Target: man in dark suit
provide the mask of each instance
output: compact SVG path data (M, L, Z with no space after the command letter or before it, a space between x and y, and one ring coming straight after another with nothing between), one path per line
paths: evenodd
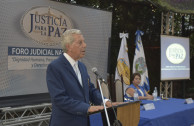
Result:
M88 75L86 67L83 63L78 60L85 56L86 43L84 42L84 38L80 30L72 29L65 32L62 37L62 46L64 53L55 60L48 65L46 78L47 82L48 89L51 97L52 105L52 113L50 121L50 126L88 126L87 112L94 112L103 109L102 102L101 94L99 92L90 81L89 75ZM111 105L110 100L105 103L109 108ZM90 102L94 104L99 106L90 106Z

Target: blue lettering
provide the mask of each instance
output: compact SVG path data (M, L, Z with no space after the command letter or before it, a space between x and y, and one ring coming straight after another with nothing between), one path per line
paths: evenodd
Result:
M31 28L29 32L30 34L33 30L33 15L35 14L30 14L31 16Z
M52 26L48 26L49 30L48 31L48 36L51 36L51 32L55 31L54 30L54 27Z
M57 27L54 37L56 37L57 34L59 38L60 36L59 28Z

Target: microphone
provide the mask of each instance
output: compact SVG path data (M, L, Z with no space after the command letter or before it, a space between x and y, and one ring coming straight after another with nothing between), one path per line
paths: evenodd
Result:
M105 82L105 81L102 77L98 72L96 67L94 67L93 66L92 71L97 77L99 79L103 82Z

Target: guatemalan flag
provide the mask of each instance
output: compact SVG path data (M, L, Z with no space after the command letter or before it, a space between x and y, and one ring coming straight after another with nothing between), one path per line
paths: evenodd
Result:
M123 93L125 93L125 89L130 85L130 67L128 55L128 48L126 38L128 38L128 33L124 34L126 33L120 33L120 38L122 38L121 44L119 52L117 61L117 65L115 73L115 80L121 80L121 75L123 79Z
M146 91L149 91L150 90L149 81L148 75L148 71L146 63L144 51L142 42L141 37L144 33L142 31L138 30L137 30L135 34L136 35L136 39L135 41L136 47L134 56L133 65L133 73L140 73L141 75L141 83L140 85L144 87Z

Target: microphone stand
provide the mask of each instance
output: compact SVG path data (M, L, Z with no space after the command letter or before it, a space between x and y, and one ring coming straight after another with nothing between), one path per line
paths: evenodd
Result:
M102 81L103 82L108 85L103 78L94 72L98 81L98 85L100 89L101 94L103 102L105 113L108 125L109 126L110 126L110 121L107 113L107 109L105 103L103 94L101 86ZM116 120L114 120L113 125L114 126L122 126L122 124L117 118L117 116L114 108L115 107L111 106L114 113ZM111 99L111 97L110 92L108 87L108 91L110 99ZM110 100L111 104L112 105L112 101L111 102Z
M110 126L110 122L109 117L107 112L107 108L106 107L104 98L101 86L101 82L100 78L96 77L98 78L98 85L100 89L101 94L104 107L104 109L107 121L108 125L109 126Z
M116 119L114 120L113 125L114 126L122 126L122 124L117 118L117 116L114 108L115 107L111 106L115 116ZM109 96L110 94L110 92L108 89ZM112 105L112 101L109 102L111 102L111 105ZM110 97L110 101L111 99L111 95ZM108 85L108 84L107 83L107 85Z
M113 106L111 106L115 116L116 120L114 120L113 125L114 126L122 126L122 124L117 118L117 116L115 110ZM111 97L110 92L108 87L108 90L108 91L110 99L111 105L112 105ZM105 82L107 85L108 86L108 83Z

